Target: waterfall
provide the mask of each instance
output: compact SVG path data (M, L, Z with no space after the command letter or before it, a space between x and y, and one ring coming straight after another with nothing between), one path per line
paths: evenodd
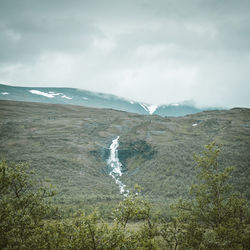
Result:
M113 140L111 145L110 146L110 155L107 163L108 165L108 169L110 170L109 175L114 179L116 183L119 187L120 191L120 193L126 196L129 194L129 190L125 189L126 185L121 182L119 178L120 177L122 176L122 165L119 160L118 155L119 140L119 136L117 136L117 138Z

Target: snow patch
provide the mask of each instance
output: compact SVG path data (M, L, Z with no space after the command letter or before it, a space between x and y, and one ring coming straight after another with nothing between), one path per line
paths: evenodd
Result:
M72 98L67 96L62 93L56 93L52 91L49 91L48 93L37 90L29 90L30 93L38 95L44 96L48 98L54 98L56 96L60 96L61 94L61 98L72 99Z
M50 98L54 98L54 94L50 93L48 93L36 90L29 90L29 92L33 94L40 95Z
M148 113L148 110L146 106L144 104L140 103L140 104Z
M82 99L86 100L90 99L86 97L82 97Z
M151 115L155 112L158 106L156 105L149 105L141 103L139 104Z
M176 103L174 103L169 105L173 106L180 106L180 104Z
M9 95L9 93L7 92L1 92L2 95Z
M72 98L65 95L62 95L61 98L63 98L71 100Z
M152 115L156 110L158 106L156 105L149 105L148 108L150 114Z
M132 101L130 101L130 104L134 104L134 102Z
M191 125L194 127L198 125L199 124L195 123Z
M61 95L63 95L63 93L56 93L52 91L49 91L48 93L54 96Z

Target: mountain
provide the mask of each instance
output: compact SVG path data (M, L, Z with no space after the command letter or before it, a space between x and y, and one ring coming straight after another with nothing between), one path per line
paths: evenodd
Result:
M21 101L34 102L77 105L81 106L99 108L107 108L129 112L146 115L150 115L154 114L162 116L183 116L183 115L196 113L205 110L203 109L198 109L192 105L183 103L184 104L154 105L147 104L125 99L114 95L99 93L83 90L72 88L48 88L26 87L17 87L0 84L0 100L6 100Z
M88 108L79 106L44 103L20 102L1 100L0 105L0 155L7 160L18 162L29 162L32 168L40 179L49 178L57 191L56 203L65 208L71 209L84 208L87 212L90 206L99 206L102 213L106 215L110 214L111 208L116 201L123 199L118 186L110 173L108 168L112 145L118 150L118 157L121 164L122 175L119 180L125 185L127 190L132 190L135 184L139 184L142 188L144 197L152 201L158 209L165 213L169 210L164 208L181 197L187 197L189 187L195 180L195 174L193 154L202 152L204 145L214 141L222 146L219 162L223 167L230 166L236 166L231 182L239 192L245 193L250 200L249 168L250 156L250 109L242 108L236 108L229 110L206 111L182 117L166 117L143 115L107 109ZM117 141L119 136L119 146Z

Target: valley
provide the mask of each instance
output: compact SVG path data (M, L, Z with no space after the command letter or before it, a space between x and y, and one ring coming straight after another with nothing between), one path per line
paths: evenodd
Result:
M124 197L120 192L119 187L109 174L108 163L112 141L119 137L118 157L121 164L122 175L118 178L131 191L136 183L141 186L143 197L152 202L160 213L167 213L167 207L181 197L188 197L189 186L194 182L194 165L193 154L202 152L205 145L213 141L222 145L222 149L219 162L223 167L236 166L231 181L237 191L244 193L250 200L250 185L248 177L250 173L249 165L250 159L250 109L236 108L229 110L216 110L206 111L181 117L163 117L155 115L143 115L108 109L90 108L70 105L7 101L0 100L0 152L1 158L14 162L28 162L38 178L53 185L57 193L54 202L66 211L70 211L82 208L88 211L97 206L105 216L109 217L111 208Z

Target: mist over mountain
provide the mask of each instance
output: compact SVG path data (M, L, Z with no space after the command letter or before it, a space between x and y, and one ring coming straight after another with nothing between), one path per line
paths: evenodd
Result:
M190 102L175 103L162 105L157 105L144 103L126 99L124 98L109 94L88 91L75 88L61 88L43 87L45 88L37 87L19 87L11 86L0 84L0 99L3 100L22 101L33 102L49 103L60 104L67 104L98 108L107 108L111 109L118 110L140 114L145 115L159 115L164 117L167 116L181 116L189 114L192 114L206 110L210 110L213 108L201 109L196 107Z

